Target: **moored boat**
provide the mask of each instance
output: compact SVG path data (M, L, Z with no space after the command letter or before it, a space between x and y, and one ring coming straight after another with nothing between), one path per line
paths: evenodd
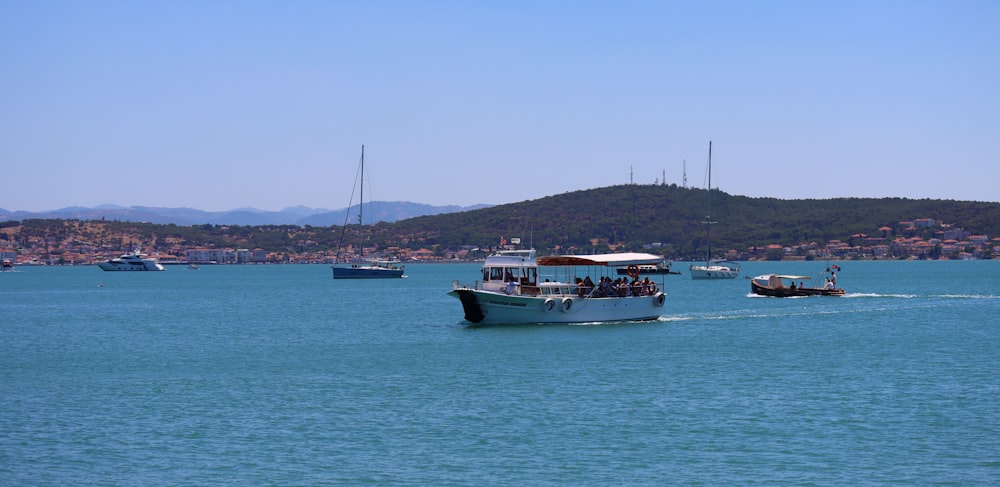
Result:
M835 296L843 296L847 293L844 289L835 287L835 284L828 279L824 287L813 287L805 286L805 281L812 279L807 276L767 274L754 277L751 281L751 291L755 294L763 296L776 297Z
M693 264L689 267L692 279L733 279L739 275L739 264L729 264L722 261L709 261L705 265Z
M384 259L366 258L364 254L364 224L363 220L364 198L364 148L362 144L359 172L360 188L360 195L358 209L358 249L359 254L357 258L345 261L341 260L342 241L338 254L336 263L332 267L332 279L366 279L389 278L405 278L404 272L405 268L398 259ZM347 221L343 227L347 229Z
M706 229L706 260L704 265L698 264L692 264L689 268L692 279L733 279L739 275L740 268L738 264L733 264L720 260L714 260L711 258L710 231L711 225L717 223L711 220L711 201L712 187L711 183L712 163L712 145L710 140L709 144L708 161L708 175L707 208L705 223Z
M332 269L334 279L354 279L377 278L405 278L404 271L404 267L399 260L369 260L352 263L343 263L334 265Z
M681 274L680 272L671 270L672 262L667 261L663 261L655 264L634 265L634 269L627 267L621 267L617 268L617 274L621 276L630 275L634 272L643 275L657 275L664 274L677 275Z
M117 258L113 258L97 264L103 271L164 271L166 268L155 259L151 258L145 258L146 254L141 254L137 248L133 252L124 254Z
M632 282L625 278L612 279L611 275L620 267L654 265L663 258L651 254L633 253L582 255L565 255L536 257L535 250L503 249L489 256L482 267L480 279L471 284L461 284L456 280L448 294L460 300L463 307L465 320L473 324L581 323L656 320L661 314L667 296L652 280L637 273L630 275ZM591 275L599 279L595 283Z

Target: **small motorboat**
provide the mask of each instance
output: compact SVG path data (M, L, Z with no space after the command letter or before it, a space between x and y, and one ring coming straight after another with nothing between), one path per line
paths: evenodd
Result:
M805 286L804 281L812 279L807 276L767 274L754 277L751 281L751 290L754 294L772 297L795 297L818 296L844 296L847 292L841 288L836 288L832 281L828 280L824 287L813 287Z

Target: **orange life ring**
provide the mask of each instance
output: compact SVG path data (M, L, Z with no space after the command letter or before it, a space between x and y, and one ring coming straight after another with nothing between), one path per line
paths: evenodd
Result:
M636 279L639 275L639 267L636 265L629 265L627 268L627 273L632 279Z

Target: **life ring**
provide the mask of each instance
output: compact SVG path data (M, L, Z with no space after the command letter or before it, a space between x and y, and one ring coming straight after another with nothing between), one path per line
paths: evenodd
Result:
M543 303L543 308L545 312L550 312L554 309L555 303L554 299L548 298Z
M636 265L629 265L627 268L627 274L633 279L634 279L638 278L639 274L639 267Z
M565 313L569 313L571 310L573 306L574 302L572 298L564 298L561 303L561 308L560 306L561 311Z
M656 306L661 307L665 304L665 293L659 292L654 296L654 302Z

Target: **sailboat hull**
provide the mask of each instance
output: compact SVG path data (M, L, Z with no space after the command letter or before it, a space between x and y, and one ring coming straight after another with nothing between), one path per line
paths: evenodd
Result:
M739 274L739 267L734 268L722 265L692 265L689 269L692 279L731 279L736 278Z
M368 279L391 278L404 278L404 268L389 268L374 266L334 266L332 269L334 279Z

